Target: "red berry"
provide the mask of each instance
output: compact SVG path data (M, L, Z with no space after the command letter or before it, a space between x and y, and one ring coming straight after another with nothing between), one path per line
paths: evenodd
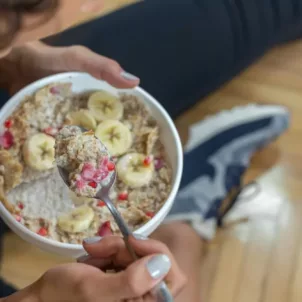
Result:
M19 202L18 205L19 209L23 210L24 208L24 204L21 202Z
M48 235L48 230L46 228L42 227L41 227L37 233L39 235L44 237Z
M146 212L146 216L147 216L151 218L153 218L155 215L155 213L151 211L147 211L149 212Z
M100 200L99 199L97 206L100 207L104 207L106 205L104 201Z
M112 162L108 162L107 167L109 171L111 171L115 170L115 164Z
M13 123L13 121L9 119L5 121L4 124L5 128L7 128L7 129L11 127Z
M149 166L150 165L152 161L151 157L147 156L144 160L143 162L144 166Z
M85 163L82 170L81 175L83 178L84 179L88 181L91 180L93 180L95 174L95 170L92 164L88 163Z
M58 129L57 128L49 127L45 129L44 128L44 133L50 136L54 136L58 133Z
M88 183L89 186L93 188L96 188L97 187L97 183L93 181L92 181Z
M107 221L101 225L98 231L98 235L102 237L108 236L113 234L112 229L111 231L111 226L110 221Z
M56 95L56 94L60 94L60 88L56 86L52 86L54 87L51 87L49 91L51 92L49 93Z
M15 215L15 217L17 221L17 222L21 222L22 218L20 215Z
M118 197L119 200L124 201L128 199L128 193L127 192L123 192L119 194Z
M7 130L3 133L4 134L0 136L0 144L4 149L8 149L13 145L14 141L14 139L12 133L9 131Z
M156 170L160 170L164 165L164 163L163 159L159 158L156 158L154 161L154 165Z

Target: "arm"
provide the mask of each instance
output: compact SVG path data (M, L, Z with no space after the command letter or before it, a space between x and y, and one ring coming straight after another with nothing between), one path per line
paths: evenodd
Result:
M14 294L8 297L4 298L0 298L0 302L39 302L41 301L39 297L38 284L39 281L37 281L37 282L33 284L22 290L21 290Z

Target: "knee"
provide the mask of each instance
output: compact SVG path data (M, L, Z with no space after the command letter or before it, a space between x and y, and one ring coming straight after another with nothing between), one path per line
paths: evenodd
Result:
M162 241L168 245L169 246L180 245L178 244L184 245L191 244L189 245L200 244L202 240L201 240L199 236L192 227L188 224L184 222L172 222L170 223L161 225L152 235L153 238Z

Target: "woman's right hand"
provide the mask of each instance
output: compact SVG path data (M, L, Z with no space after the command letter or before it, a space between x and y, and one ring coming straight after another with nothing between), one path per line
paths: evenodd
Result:
M176 263L171 253L163 243L153 240L138 240L130 237L130 242L138 255L143 258L133 261L125 246L124 242L120 237L114 236L108 236L99 241L88 244L88 241L83 245L89 255L84 259L82 263L77 263L61 265L47 271L41 279L26 289L8 298L6 302L20 301L45 302L90 302L145 301L155 301L150 292L154 287L164 279L168 285L173 296L177 295L186 283L186 279L182 272ZM105 273L109 269L119 270L117 273Z

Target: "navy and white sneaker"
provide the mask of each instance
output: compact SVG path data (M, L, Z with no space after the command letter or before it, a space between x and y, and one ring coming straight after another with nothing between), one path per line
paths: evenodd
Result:
M204 239L212 239L215 235L217 226L221 220L221 210L228 195L234 192L240 193L242 176L248 167L252 156L256 151L270 143L288 128L290 120L290 113L285 107L272 105L258 105L252 104L221 112L193 125L190 130L190 138L185 148L183 177L179 193L166 221L167 222L178 220L188 221ZM236 200L236 196L230 200L227 210L231 209Z

